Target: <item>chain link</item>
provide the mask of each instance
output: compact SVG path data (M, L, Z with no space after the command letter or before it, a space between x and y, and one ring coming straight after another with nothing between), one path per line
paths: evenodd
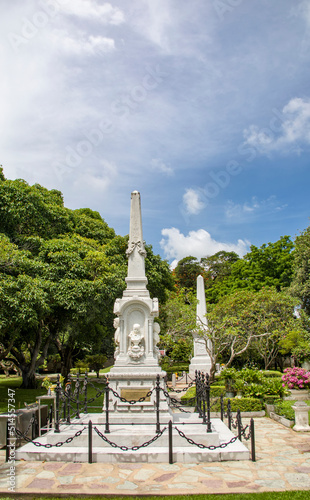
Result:
M230 444L234 443L238 438L237 436L234 436L229 442L225 443L221 443L221 444L217 446L213 445L207 446L200 443L196 443L195 441L190 438L189 438L180 430L176 427L173 428L179 433L180 437L184 438L187 440L189 444L194 445L202 449L206 449L213 450L220 448L222 449L227 447Z
M244 438L245 440L249 440L251 437L251 428L250 430L249 425L247 425L242 429L241 434ZM249 433L246 435L245 433L248 428L249 428Z
M33 441L17 429L15 429L15 433L20 437L22 437L25 441L30 442L32 442L35 446L39 447L43 447L48 449L54 446L59 447L65 444L72 443L73 439L81 435L82 433L87 427L84 427L83 429L76 432L74 436L67 438L64 442L60 441L55 444L46 443L46 444L41 443L37 441Z
M115 391L110 387L109 389L113 394L116 397L122 402L127 403L132 405L137 403L144 402L147 398L151 396L155 389L154 388L145 395L147 396L141 398L137 400L128 400L122 397Z
M194 385L195 381L194 381L190 383L187 387L183 389L179 389L167 388L167 391L177 393L185 392L191 387Z
M192 413L189 411L185 410L181 407L179 403L180 403L177 399L173 398L171 398L168 392L162 388L160 388L163 392L165 396L166 397L170 400L168 401L173 404L173 407L179 409L181 412L186 413Z
M27 429L24 434L26 435L24 436L27 436L29 431L32 426L33 423L37 422L37 420L35 416L34 416L32 417L31 418L29 424L27 428Z
M140 448L144 448L148 446L154 442L160 437L162 436L167 429L167 427L166 427L157 433L153 438L146 442L141 445L137 446L130 447L124 446L125 445L120 446L115 443L111 441L98 430L97 427L94 427L95 432L97 433L99 437L100 437L113 448L118 448L123 451L136 451L140 449Z

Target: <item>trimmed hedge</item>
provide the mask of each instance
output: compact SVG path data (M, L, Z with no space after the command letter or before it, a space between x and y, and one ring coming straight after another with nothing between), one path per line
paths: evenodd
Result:
M242 412L254 412L263 410L262 402L258 399L254 398L224 398L223 403L224 401L224 410L227 411L227 404L229 399L231 403L231 410L235 412L239 409ZM219 412L221 408L220 405L220 401L219 399L213 407L212 405L212 411Z
M243 412L249 412L260 411L263 409L263 405L262 401L256 398L244 398L223 398L224 406L224 410L227 411L227 404L229 399L231 403L231 410L236 412L239 408ZM181 404L188 406L194 406L194 401L188 401L196 397L196 387L191 387L181 398ZM220 412L221 408L220 403L220 398L221 393L211 395L211 411L216 412ZM212 388L215 389L221 389L225 392L225 387L220 388L219 386Z
M281 400L280 396L278 395L265 395L263 399L266 404L275 404L276 402Z
M163 370L167 372L167 374L178 373L182 374L184 370L184 372L188 372L188 365L184 364L180 364L180 365L167 366L163 365L161 367Z
M262 370L262 372L265 377L272 378L281 378L283 374L282 372L273 370Z
M194 406L194 404L193 402L189 402L190 399L195 398L196 394L196 387L194 386L192 387L190 387L185 394L181 396L181 403L184 405L190 406Z
M213 386L213 384L210 388L210 396L213 397L219 397L222 395L224 396L226 392L225 386ZM189 388L187 392L181 397L181 400L182 404L186 404L189 399L191 399L196 396L196 387L194 386L190 388Z
M212 384L210 388L210 396L213 397L220 397L221 395L225 396L226 391L225 386L221 385L215 386Z

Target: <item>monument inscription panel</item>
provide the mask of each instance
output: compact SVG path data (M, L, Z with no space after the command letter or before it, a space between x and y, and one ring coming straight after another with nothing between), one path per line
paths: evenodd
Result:
M121 388L121 397L125 398L128 401L134 400L138 400L143 397L144 398L145 396L145 402L150 402L150 396L146 397L147 393L152 389L148 388Z

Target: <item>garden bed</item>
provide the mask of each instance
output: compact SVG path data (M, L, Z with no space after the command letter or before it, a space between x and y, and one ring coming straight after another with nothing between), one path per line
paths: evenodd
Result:
M269 415L269 417L285 426L286 427L291 428L294 426L295 422L295 420L291 420L286 418L271 411Z

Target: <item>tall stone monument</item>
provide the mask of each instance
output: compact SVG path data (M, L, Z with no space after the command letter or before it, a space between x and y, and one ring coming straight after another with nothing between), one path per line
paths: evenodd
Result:
M118 422L133 418L133 414L141 422L155 418L155 389L157 374L160 378L160 385L164 388L164 377L167 373L162 371L158 363L159 353L157 346L160 328L158 323L153 320L159 315L158 304L158 298L151 299L147 286L148 282L145 273L145 261L146 253L143 239L140 195L139 191L132 191L131 196L130 228L127 252L128 262L128 272L125 280L127 285L122 297L115 300L114 311L116 317L114 321L116 350L115 351L115 363L109 374L110 387L123 398L127 400L138 400L145 397L149 392L153 390L152 394L139 404L130 404L123 402L110 391L110 401L111 421ZM167 420L171 418L167 401L161 390L160 410L161 421L166 414Z
M206 348L206 342L208 342L208 347L211 351L211 341L209 340L206 341L197 331L193 331L194 347L194 356L191 361L189 368L189 373L191 377L195 376L195 371L197 370L206 373L210 373L211 365L211 360ZM197 278L197 299L196 318L197 330L207 331L208 329L207 317L204 282L203 278L200 274Z

